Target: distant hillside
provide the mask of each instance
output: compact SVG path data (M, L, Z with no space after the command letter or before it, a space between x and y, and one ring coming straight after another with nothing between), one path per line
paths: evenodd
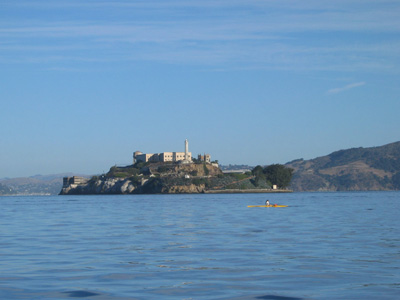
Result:
M47 175L45 176L41 175L37 175L29 177L14 178L0 179L0 195L57 195L62 187L63 181L63 176L71 176L71 173L67 173L63 174Z
M291 188L295 191L348 191L371 190L400 190L400 141L383 146L367 148L355 148L337 151L325 156L309 160L300 159L287 163L286 166L295 169L291 184Z
M0 195L10 195L14 194L14 191L10 188L7 186L0 183Z

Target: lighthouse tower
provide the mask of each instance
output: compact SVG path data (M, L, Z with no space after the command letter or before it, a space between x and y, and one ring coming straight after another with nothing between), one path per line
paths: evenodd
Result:
M187 139L185 139L185 143L184 160L180 161L181 163L185 164L192 163L190 151L189 153L189 144Z
M188 148L189 149L188 141L189 140L185 139L185 161L189 161L189 152Z

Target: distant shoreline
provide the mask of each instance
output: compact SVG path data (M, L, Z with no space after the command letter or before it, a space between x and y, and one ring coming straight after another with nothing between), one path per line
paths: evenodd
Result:
M277 190L269 189L241 189L243 190L237 189L228 189L224 190L207 190L203 192L206 194L227 194L246 193L291 193L294 191L290 190L286 190L276 189Z

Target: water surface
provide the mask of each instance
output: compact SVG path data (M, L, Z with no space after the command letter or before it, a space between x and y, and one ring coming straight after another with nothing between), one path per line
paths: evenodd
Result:
M102 196L0 197L0 299L254 299L285 300L320 299L400 299L400 192L356 192L349 193L238 194L220 195L148 195ZM263 204L267 198L273 203L286 204L288 208L246 208L252 204Z

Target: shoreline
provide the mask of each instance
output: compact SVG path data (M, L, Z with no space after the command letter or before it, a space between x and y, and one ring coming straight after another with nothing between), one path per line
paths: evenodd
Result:
M292 190L288 190L276 189L277 190L269 189L242 189L244 190L236 189L227 189L225 190L208 190L203 192L203 193L208 194L227 194L246 193L290 193L294 192Z
M244 190L236 189L227 189L225 190L205 190L201 192L187 192L165 193L74 193L68 194L70 193L62 194L64 193L57 194L62 196L65 195L170 195L191 194L245 194L249 194L260 193L258 194L267 193L293 193L293 190L286 190L278 189L274 190L270 189L242 189Z

